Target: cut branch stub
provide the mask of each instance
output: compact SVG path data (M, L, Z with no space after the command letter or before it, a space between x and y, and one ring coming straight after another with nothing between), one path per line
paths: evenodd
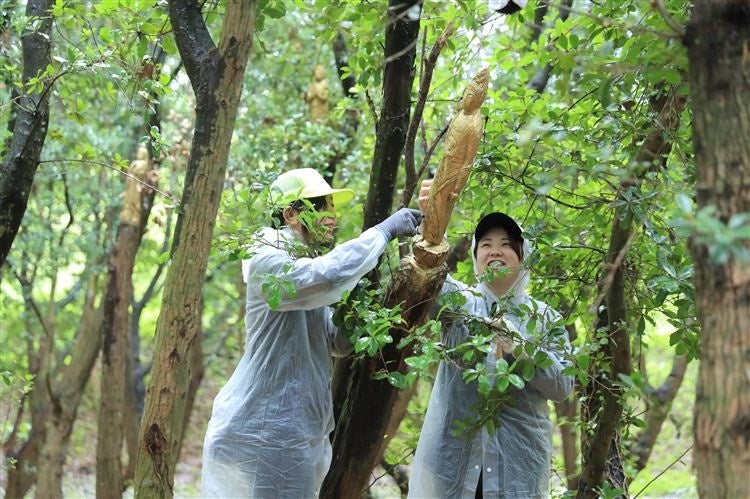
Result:
M489 68L484 68L477 73L467 86L456 115L453 119L446 134L445 150L429 193L422 230L424 243L436 245L442 242L456 200L466 183L480 142L483 130L483 119L481 113L481 107L487 92L489 77Z

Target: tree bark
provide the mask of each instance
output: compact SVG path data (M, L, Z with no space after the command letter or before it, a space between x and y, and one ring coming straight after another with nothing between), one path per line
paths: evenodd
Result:
M360 359L353 370L349 392L338 418L339 426L333 440L333 458L336 465L331 467L322 487L321 497L359 497L371 472L381 457L384 438L388 438L388 429L400 390L386 380L374 380L373 375L378 372L405 374L407 370L406 357L411 353L410 349L398 347L405 331L423 323L447 275L446 262L450 248L443 240L436 244L418 235L413 241L413 254L401 259L400 265L386 293L385 305L390 308L400 305L404 324L389 331L393 341L385 346L378 357ZM446 141L446 149L427 201L426 216L422 225L424 234L444 231L446 221L468 177L483 129L480 108L487 91L489 72L485 69L477 74L467 87L458 113L451 123Z
M53 20L50 9L54 2L50 0L28 0L26 8L26 16L40 18L34 29L26 29L22 35L23 67L22 79L25 90L14 104L15 120L10 146L6 153L0 172L0 269L4 264L25 213L29 195L47 132L49 117L49 95L52 83L51 79L41 80L39 88L29 87L29 81L43 73L51 62L50 55L51 46L50 37Z
M708 246L693 238L690 245L695 264L695 283L698 314L702 326L700 363L694 415L694 461L697 473L699 496L704 497L750 497L750 397L748 377L750 344L750 267L733 255L723 263L710 256ZM732 215L750 212L750 92L750 3L746 0L717 0L710 2L696 2L684 40L687 46L693 110L693 139L696 167L698 208L715 207L717 218L726 223ZM736 243L750 249L747 238Z
M416 43L420 26L419 18L414 19L410 16L411 10L421 8L422 0L388 0L388 21L385 38L385 65L383 79L383 101L381 113L377 126L377 133L368 193L365 204L364 217L364 228L370 228L384 219L391 213L394 195L396 175L402 154L408 129L411 104L411 91L415 72Z
M334 147L334 152L327 161L324 177L327 182L332 185L340 161L348 155L354 142L359 123L359 110L352 104L358 99L358 94L353 91L357 79L350 71L348 63L348 52L343 34L339 31L333 41L332 46L337 70L342 88L344 99L352 105L348 105L344 115L344 120L341 127L340 140ZM348 67L349 73L345 74Z
M411 0L405 3L398 0L389 0L388 21L386 28L386 38L383 92L383 103L377 129L376 143L364 216L364 228L368 228L385 219L390 213L393 202L396 174L406 138L411 105L410 96L414 74L414 62L416 55L416 44L419 28L419 20L410 20L406 15L409 9L421 5L421 0ZM352 374L356 367L353 360L347 358L336 361L332 382L332 390L335 418L339 422L342 409L352 388ZM329 474L320 493L324 497L333 486L333 476L343 477L349 465L346 461L339 461L334 448L334 455ZM377 271L373 270L369 276L373 282L378 280ZM348 431L358 431L353 427Z
M99 351L98 325L100 321L100 314L95 305L97 293L97 278L92 276L89 281L81 324L71 351L71 361L68 365L60 366L55 370L51 364L51 352L41 352L38 358L38 368L34 367L37 377L30 399L31 427L30 434L18 452L9 455L17 460L17 466L8 470L8 479L5 495L7 499L24 497L31 486L36 484L36 497L61 497L62 468L66 457L71 433L82 394Z
M53 388L52 401L52 409L46 422L46 438L41 447L37 473L36 496L49 498L62 497L62 484L63 466L68 453L71 433L75 422L79 405L99 351L100 345L98 330L101 314L94 304L97 294L96 278L92 278L90 282L80 328L71 352L72 357L69 365L61 367L55 381L49 380L47 385Z
M160 314L157 320L153 367L141 429L140 445L135 480L135 497L172 497L174 472L184 427L195 343L200 341L201 295L211 241L223 185L231 140L249 52L251 48L256 4L254 0L231 0L227 2L219 46L214 45L203 18L200 5L197 1L169 1L169 13L177 44L196 97L196 123L180 209L171 252L171 264L166 277Z
M126 184L123 209L120 215L116 239L109 256L108 276L103 303L103 321L101 325L102 347L100 398L97 439L96 494L99 499L121 497L124 489L122 458L122 446L126 428L134 424L126 416L133 414L126 407L128 401L135 399L127 395L130 359L132 352L130 344L130 305L133 292L132 276L136 253L141 241L144 197L151 191L140 182L148 182L152 167L147 148L140 146L137 160L131 163Z

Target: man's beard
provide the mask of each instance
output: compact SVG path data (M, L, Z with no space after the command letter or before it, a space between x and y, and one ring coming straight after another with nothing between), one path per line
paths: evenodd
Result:
M314 225L312 230L303 224L301 228L306 242L309 247L319 254L324 254L334 248L336 240L335 233L335 229L332 230L322 225Z

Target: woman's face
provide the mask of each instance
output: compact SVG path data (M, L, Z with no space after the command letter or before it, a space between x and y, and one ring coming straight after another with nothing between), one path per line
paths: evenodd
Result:
M499 227L495 227L486 232L477 243L477 250L476 254L477 268L481 270L484 275L492 274L488 279L490 287L497 291L498 296L504 294L515 281L520 271L521 260L512 247L510 239L505 229Z

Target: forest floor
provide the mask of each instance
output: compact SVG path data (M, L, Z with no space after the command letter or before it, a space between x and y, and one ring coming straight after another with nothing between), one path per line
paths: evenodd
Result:
M692 404L694 396L697 363L693 363L689 368L685 381L676 400L670 417L665 423L648 467L630 484L630 496L638 495L641 499L654 498L668 499L677 498L691 499L697 497L694 474L689 452L680 457L692 442ZM71 438L71 448L66 461L63 480L63 498L86 499L95 497L96 447L96 399L93 393L98 392L99 380L92 378ZM214 398L224 380L215 374L206 376L197 394L193 415L186 430L182 452L176 471L174 497L179 498L199 498L202 449L203 438ZM400 497L394 480L379 469L377 475L373 475L374 484L369 492L373 499ZM3 468L0 472L0 497L4 496L5 473ZM561 497L563 492L557 479L552 498ZM130 486L122 497L133 498L133 490ZM561 463L556 462L556 469L562 469ZM9 413L4 406L3 414L7 417ZM557 435L554 442L559 445ZM4 426L8 421L0 421Z

